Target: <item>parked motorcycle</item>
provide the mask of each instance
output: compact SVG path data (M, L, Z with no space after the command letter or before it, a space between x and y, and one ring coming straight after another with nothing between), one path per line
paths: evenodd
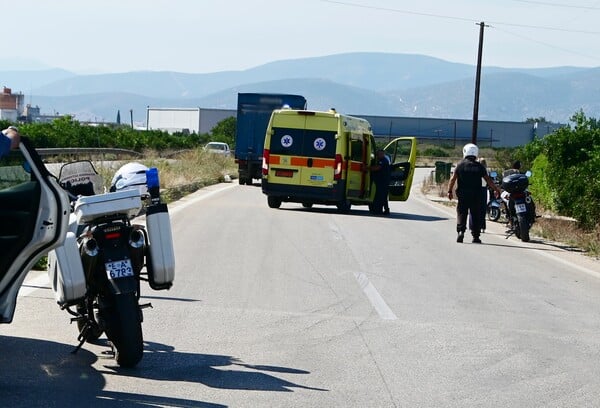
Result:
M503 216L507 219L507 207L504 201L499 197L495 197L494 190L488 187L489 194L488 195L490 199L487 204L487 214L488 220L496 222ZM489 174L495 184L499 186L501 184L501 180L499 180L497 172L493 171Z
M140 304L140 281L148 281L151 288L157 290L170 289L174 278L174 256L168 211L166 205L161 203L157 169L148 169L145 173L146 189L134 188L101 194L101 179L90 161L81 161L66 164L60 170L59 183L70 195L72 206L69 229L64 245L49 253L48 260L49 264L48 271L58 305L73 316L70 322L76 322L79 331L77 351L86 342L95 342L104 332L110 343L117 363L124 367L134 367L143 357L142 309L152 307L150 303ZM144 200L146 213L146 226L130 223L141 212Z
M513 174L503 178L502 183L502 189L508 193L508 202L509 236L514 234L524 242L528 242L530 239L529 231L536 219L535 204L528 189L531 172L528 171L524 174Z

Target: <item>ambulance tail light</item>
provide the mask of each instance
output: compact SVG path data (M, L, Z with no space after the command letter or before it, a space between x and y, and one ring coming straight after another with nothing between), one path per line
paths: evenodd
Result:
M342 163L343 159L341 154L337 154L335 155L334 172L334 180L340 180L342 176Z
M262 164L262 175L267 177L269 168L270 150L268 149L264 149L263 153Z

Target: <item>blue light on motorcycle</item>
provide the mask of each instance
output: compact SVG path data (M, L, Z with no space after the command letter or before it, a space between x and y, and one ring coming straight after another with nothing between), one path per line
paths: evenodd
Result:
M146 171L146 181L148 189L155 188L159 188L159 182L158 169L154 167L152 167Z

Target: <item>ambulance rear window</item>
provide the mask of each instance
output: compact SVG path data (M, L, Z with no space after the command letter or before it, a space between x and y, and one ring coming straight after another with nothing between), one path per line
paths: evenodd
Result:
M328 158L334 158L336 151L336 143L335 136L336 132L319 130L305 129L273 128L274 132L271 139L270 153L274 154L309 157Z

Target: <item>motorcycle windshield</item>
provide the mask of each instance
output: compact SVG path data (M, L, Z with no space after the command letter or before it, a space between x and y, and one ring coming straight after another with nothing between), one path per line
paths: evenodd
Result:
M102 176L100 176L93 165L90 161L79 161L68 163L62 166L59 175L59 182L61 186L72 194L76 196L82 195L87 196L103 193L103 181Z

